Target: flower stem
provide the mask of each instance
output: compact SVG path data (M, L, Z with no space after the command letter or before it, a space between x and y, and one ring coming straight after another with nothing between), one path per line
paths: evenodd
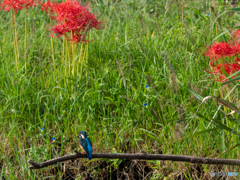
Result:
M24 56L25 60L25 73L27 70L27 50L26 46L27 42L26 44L27 38L27 10L26 8L25 19L25 35L24 46L25 52Z
M17 57L16 44L15 37L14 24L14 18L13 11L11 11L12 21L12 32L13 36L14 48L15 57L16 63L16 68L17 66Z
M84 53L83 60L85 60L85 65L87 65L87 61L88 51L88 43L87 41L84 49ZM86 77L87 75L87 70L86 72ZM83 61L83 63L84 63L84 62Z
M71 43L69 42L68 52L69 56L68 55L69 66L69 70L68 75L69 73L69 79L71 76Z
M182 36L183 34L183 30L184 16L184 0L182 0Z
M84 49L82 48L84 48L82 43L82 47L80 57L81 71L80 69L81 77L82 78L83 72L83 68L84 58L84 54L83 56L84 52L83 53Z
M77 64L77 77L79 74L79 64L81 64L81 58L83 50L83 44L81 44L80 55L79 56L79 60ZM81 73L80 76L81 74L80 79L82 75L82 67L81 69Z
M18 70L18 66L19 54L18 43L17 36L16 23L16 17L14 12L14 20L15 34L15 39L16 45L17 59L16 65L17 67L17 72Z
M87 43L86 50L86 57L85 55L86 59L86 67L88 64L88 54L89 42L87 42ZM87 41L88 41L89 39L89 35L88 33L88 37ZM86 72L86 77L87 75L87 70Z
M54 51L53 38L52 36L51 38L51 47L52 51L53 65L53 70L55 70L55 64ZM50 20L50 25L51 23L51 18Z
M66 44L65 49L66 47L65 60L65 77L67 77L68 73L67 74L68 65L67 61L68 63L68 43L66 39L65 40ZM68 81L67 80L67 82L68 82Z

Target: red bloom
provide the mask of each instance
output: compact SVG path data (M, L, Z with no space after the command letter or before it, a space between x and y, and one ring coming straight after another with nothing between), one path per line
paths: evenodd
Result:
M224 57L229 57L234 56L239 53L240 53L240 46L239 44L231 45L230 44L226 42L222 42L216 43L214 41L214 45L212 45L208 47L208 51L205 55L210 57L210 60L214 60L213 59L217 61L219 58Z
M55 12L51 9L54 9L54 6L58 5L54 2L48 1L44 4L41 4L42 10L42 11L46 11L48 13L53 13Z
M29 7L33 7L33 6L35 7L36 5L41 3L43 1L41 0L2 0L4 1L0 3L0 8L5 11L10 11L8 10L13 9L17 12L19 10L25 9Z
M56 36L58 37L62 35L66 35L66 34L68 31L66 27L64 27L64 25L57 24L57 25L52 27L51 30L54 32L53 35L55 34L59 34Z
M66 32L72 32L72 37L71 41L75 41L77 43L87 41L85 37L88 31L93 28L98 29L99 29L102 22L99 22L96 18L94 14L90 13L89 8L89 6L81 6L81 3L76 0L66 0L65 2L58 4L54 2L50 2L48 1L44 4L40 6L42 6L42 10L45 11L50 14L50 18L56 20L58 24L50 29L53 31L53 35L57 33L57 37L62 35L67 36Z
M221 63L215 66L211 66L210 64L212 71L207 73L218 75L219 79L217 79L217 81L221 81L223 82L227 81L226 77L222 71L223 68L229 76L236 72L240 70L240 65L238 61L235 61L235 63L227 63L223 64ZM234 78L234 77L235 76L231 77Z
M240 30L234 30L236 31L232 31L233 39L228 42L223 42L215 43L214 41L214 44L209 46L208 50L205 54L205 55L210 57L210 62L209 64L212 71L207 73L210 73L218 76L220 78L216 81L225 81L227 80L225 75L223 74L222 70L223 68L225 72L226 71L229 76L236 72L240 70L240 58L239 60L238 55L240 52ZM222 58L224 57L230 57L226 59ZM233 56L234 58L234 63L230 63L233 61Z

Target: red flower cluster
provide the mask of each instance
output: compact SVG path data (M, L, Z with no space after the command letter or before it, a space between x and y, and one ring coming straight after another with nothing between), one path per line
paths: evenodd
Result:
M38 4L42 3L42 0L2 0L4 1L0 3L0 9L4 10L5 11L10 11L8 10L13 9L17 12L19 10L25 9L29 7L33 7L34 5L34 7Z
M239 53L240 51L240 46L239 46L240 44L236 45L231 45L226 42L220 42L218 43L214 42L214 45L209 46L208 51L205 55L210 57L211 61L214 60L212 61L216 60L216 61L222 57L230 57Z
M238 55L240 52L240 30L236 31L232 32L233 38L232 40L227 43L228 42L220 42L218 43L214 42L214 44L209 46L208 50L205 54L205 55L210 57L210 67L212 70L211 72L207 72L216 75L220 78L216 80L219 81L223 81L221 82L227 81L226 76L223 74L222 69L223 69L230 75L240 70L240 58L239 60ZM234 63L229 62L225 62L228 61L232 61L230 60L234 59Z
M227 63L223 64L221 63L214 67L212 67L212 70L214 71L208 73L214 74L219 76L219 80L218 78L217 81L221 81L223 82L227 81L226 76L223 74L222 69L223 69L230 75L240 70L240 66L238 61L237 63Z
M66 1L59 4L58 4L54 2L47 1L46 3L41 5L42 6L42 10L47 12L50 16L50 18L56 20L58 24L51 28L53 32L53 34L51 35L57 34L57 37L63 35L68 38L67 33L67 32L71 32L71 41L75 41L77 43L82 42L86 42L86 36L88 31L93 28L98 29L99 29L102 22L99 22L96 18L94 14L90 13L89 8L89 6L81 6L81 3L76 0L66 0Z

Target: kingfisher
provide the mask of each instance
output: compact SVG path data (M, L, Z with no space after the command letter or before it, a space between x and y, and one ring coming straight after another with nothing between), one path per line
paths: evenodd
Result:
M85 131L80 131L78 136L76 137L80 137L79 143L80 141L80 147L83 151L82 154L86 153L88 157L89 160L93 159L92 158L92 144L90 140L91 139L88 139Z

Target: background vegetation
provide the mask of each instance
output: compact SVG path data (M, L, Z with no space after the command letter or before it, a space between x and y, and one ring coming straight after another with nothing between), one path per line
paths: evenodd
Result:
M205 96L219 96L224 99L232 86L223 86L214 80L213 76L207 73L209 59L203 55L204 49L214 41L225 41L230 38L230 31L239 20L239 15L227 11L233 8L231 4L224 5L223 1L217 1L215 13L213 1L207 0L192 1L184 0L184 23L182 23L182 2L167 0L126 0L122 1L108 0L90 0L92 12L97 13L100 19L105 21L104 29L97 31L92 30L89 37L95 41L89 43L89 55L88 64L84 66L84 75L81 79L77 77L68 79L68 83L61 83L66 81L61 63L62 39L54 38L54 54L51 48L51 41L49 29L50 21L49 16L38 7L28 10L27 65L27 72L24 65L24 24L25 12L21 11L16 14L18 39L21 65L18 72L15 67L15 61L10 12L0 11L0 143L0 179L72 179L76 178L101 179L125 179L129 178L162 179L209 179L211 171L220 172L240 172L239 167L210 165L199 165L180 162L146 161L98 160L77 160L38 170L28 171L28 158L39 162L67 154L72 154L75 149L79 149L78 141L75 137L80 130L86 130L93 144L93 152L134 153L144 150L148 153L186 155L201 157L239 159L239 136L224 129L211 121L212 117L238 133L238 115L232 114L235 119L224 116L231 111L226 108L220 107L221 113L217 110L219 106L212 100L206 101L198 111L199 115L194 114ZM227 99L238 105L238 91L234 90ZM57 64L53 64L53 56Z

